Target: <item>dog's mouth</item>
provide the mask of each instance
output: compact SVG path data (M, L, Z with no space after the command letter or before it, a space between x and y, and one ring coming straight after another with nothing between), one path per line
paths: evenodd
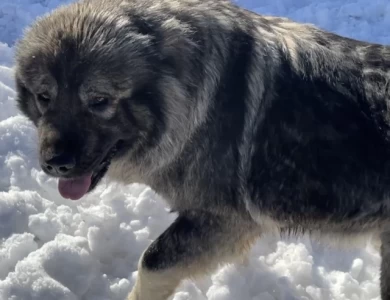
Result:
M94 189L105 175L110 165L112 160L117 153L121 146L121 140L110 149L106 155L96 167L90 172L82 176L74 178L60 178L58 182L58 188L59 192L63 198L74 200L78 200Z

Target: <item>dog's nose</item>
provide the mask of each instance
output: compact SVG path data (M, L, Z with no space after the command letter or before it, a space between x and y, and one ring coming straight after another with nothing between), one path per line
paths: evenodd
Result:
M52 175L66 175L70 173L73 169L75 166L75 158L71 155L64 152L59 154L54 155L43 163L43 167Z

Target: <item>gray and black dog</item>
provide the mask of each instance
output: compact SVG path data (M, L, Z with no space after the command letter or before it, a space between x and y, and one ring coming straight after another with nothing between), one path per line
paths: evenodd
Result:
M176 220L141 256L137 281L128 299L135 300L166 300L183 279L198 277L214 270L221 264L235 261L248 251L257 238L266 232L299 233L354 239L366 233L382 238L381 294L383 300L390 300L390 232L390 161L390 47L345 38L310 25L297 23L284 18L257 15L224 0L85 0L61 7L36 21L25 33L16 48L16 72L17 102L21 111L34 123L38 130L40 163L46 173L59 179L59 191L64 198L79 199L95 187L103 176L125 183L145 183L161 195L178 215Z

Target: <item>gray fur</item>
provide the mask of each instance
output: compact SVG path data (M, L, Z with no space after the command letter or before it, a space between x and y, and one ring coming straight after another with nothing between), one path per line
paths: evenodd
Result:
M149 185L163 197L179 217L145 252L140 262L138 279L129 300L163 300L172 294L183 278L199 276L239 257L263 232L304 233L341 238L356 238L366 234L381 235L389 225L390 137L389 95L390 47L348 39L307 24L299 24L284 18L261 16L223 0L85 0L58 9L37 21L18 44L16 76L19 108L39 127L41 162L60 152L77 158L74 170L65 176L74 177L96 167L94 163L109 153L107 176L126 184L137 182ZM382 300L390 300L389 243L386 232L382 242ZM90 109L90 100L105 96L111 101L98 111ZM43 94L51 99L49 103L36 95Z

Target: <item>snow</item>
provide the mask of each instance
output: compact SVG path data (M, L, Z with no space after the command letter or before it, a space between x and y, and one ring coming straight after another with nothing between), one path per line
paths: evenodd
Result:
M52 0L0 0L0 299L21 300L77 300L124 299L134 283L138 259L142 252L173 220L175 216L168 213L163 201L150 188L137 184L126 186L115 184L103 184L81 201L75 202L62 199L57 190L56 181L46 176L37 165L36 133L31 124L19 114L14 104L13 63L13 45L24 29L35 18L68 1ZM184 281L174 296L173 300L274 300L312 299L319 300L379 300L379 271L380 257L377 248L369 242L361 248L342 249L328 246L311 240L306 236L299 238L281 239L269 236L260 240L252 250L249 260L241 265L228 265L217 270L213 275L196 282ZM313 23L321 27L347 36L374 42L389 43L390 7L388 0L237 0L239 4L261 13L286 16L298 21Z

